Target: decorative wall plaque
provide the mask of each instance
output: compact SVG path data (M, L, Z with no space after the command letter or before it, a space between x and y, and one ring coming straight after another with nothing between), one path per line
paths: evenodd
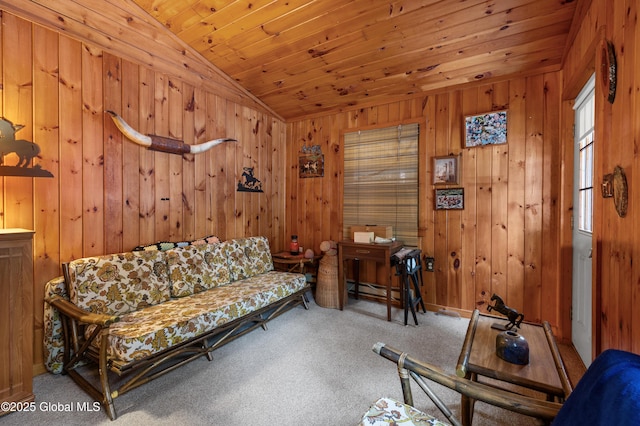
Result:
M50 177L53 177L52 173L41 168L39 164L33 165L33 161L41 151L39 145L33 142L16 138L15 133L25 127L23 125L15 124L5 118L0 118L0 176ZM14 154L17 158L17 162L14 166L5 165L5 156L13 156Z
M617 212L620 217L625 217L626 215L628 203L628 192L626 176L623 169L619 166L614 169L613 178L613 195L615 206Z
M262 187L262 182L256 178L255 178L253 174L254 172L252 167L243 167L242 180L238 182L237 189L238 192L263 192Z
M302 178L323 177L324 173L324 156L322 153L320 145L307 146L306 143L301 149L299 156L299 177Z
M609 40L604 40L602 44L601 55L602 79L605 94L606 94L608 102L613 103L615 98L617 81L617 64L614 45Z

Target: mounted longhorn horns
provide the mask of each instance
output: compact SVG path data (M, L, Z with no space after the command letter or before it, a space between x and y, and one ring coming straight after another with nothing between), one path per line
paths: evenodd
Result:
M135 143L148 148L148 149L163 152L182 155L187 153L196 154L204 152L217 145L224 142L237 142L237 140L230 138L224 138L216 139L194 145L190 145L180 140L154 135L144 135L135 130L124 121L119 115L112 111L105 111L110 114L115 124L122 133L129 139Z

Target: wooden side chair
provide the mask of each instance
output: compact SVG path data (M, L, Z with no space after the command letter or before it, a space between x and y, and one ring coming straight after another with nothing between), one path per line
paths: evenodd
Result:
M640 355L613 349L606 350L596 358L564 402L557 402L534 398L491 386L447 373L435 366L416 359L403 352L382 343L376 343L372 351L397 364L403 394L404 402L390 402L383 399L377 401L362 418L361 425L377 425L379 421L405 413L403 425L441 424L436 420L413 407L413 397L411 389L411 378L415 381L453 426L461 425L452 412L432 390L427 381L438 383L470 398L508 410L536 418L556 426L586 424L598 426L613 425L640 425ZM401 405L405 407L400 412L396 409Z

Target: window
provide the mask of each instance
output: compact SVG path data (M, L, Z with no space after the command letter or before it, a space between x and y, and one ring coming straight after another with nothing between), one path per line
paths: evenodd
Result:
M576 116L576 126L575 130L576 148L578 151L578 176L577 215L578 229L583 232L592 233L593 229L593 173L594 151L594 117L595 113L594 84L593 76L576 100L575 104Z
M344 167L343 232L344 238L352 238L349 232L351 225L392 225L395 237L406 245L417 246L418 240L418 155L419 125L416 123L371 130L346 133L344 137Z

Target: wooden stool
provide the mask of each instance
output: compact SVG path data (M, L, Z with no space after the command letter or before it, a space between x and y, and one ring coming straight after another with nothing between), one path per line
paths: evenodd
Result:
M407 325L408 319L408 311L410 308L416 326L418 324L416 313L416 306L420 305L423 309L423 313L426 313L425 305L421 295L421 288L423 284L421 257L421 249L406 249L404 248L394 255L394 260L396 268L396 275L401 276L401 293L403 296L404 318L404 325ZM413 285L413 293L411 288Z

